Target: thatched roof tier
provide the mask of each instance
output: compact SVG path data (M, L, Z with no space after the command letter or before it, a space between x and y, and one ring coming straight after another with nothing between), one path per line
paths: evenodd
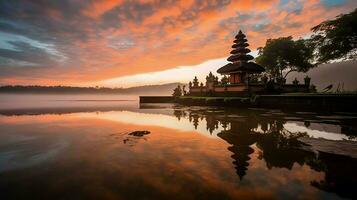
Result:
M237 39L241 38L245 38L246 36L247 35L243 34L244 33L240 30L236 36L234 37Z
M237 44L241 43L245 43L249 40L245 39L237 39L233 41L233 42Z
M245 43L241 44L234 44L233 43L232 48L247 47L250 45L248 43Z
M239 34L239 32L235 37L235 39L242 39L246 38L246 35L242 33L243 34Z
M241 72L252 73L260 73L265 71L264 67L261 66L253 62L249 62L249 61L254 59L254 57L250 55L246 54L252 51L246 47L250 46L247 42L246 36L241 32L243 31L239 31L235 38L234 43L232 46L233 50L230 52L231 56L227 59L230 63L224 66L217 70L218 73L223 74L237 73Z
M254 58L253 56L244 54L234 54L236 55L231 55L227 60L231 62L243 61L247 61L255 59Z
M218 69L217 72L221 74L229 74L235 72L239 72L256 73L260 73L265 71L265 68L253 62L238 62L236 63L230 63Z
M241 47L239 47L235 49L230 52L230 54L236 54L240 53L241 54L245 54L251 52L251 50L247 48Z

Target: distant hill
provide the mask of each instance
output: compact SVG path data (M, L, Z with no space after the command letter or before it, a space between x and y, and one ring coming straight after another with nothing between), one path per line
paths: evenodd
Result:
M183 85L182 83L167 83L169 84L155 85L149 85L126 88L110 88L80 87L58 86L0 86L0 93L27 93L50 94L119 94L142 95L171 95L174 89L178 84ZM343 86L344 90L353 91L357 91L357 61L348 61L342 62L322 65L310 70L307 74L311 79L312 84L316 85L318 90L323 90L327 85L333 84L333 90L337 89L338 85ZM287 76L287 83L291 83L296 78L302 83L306 74L293 72Z
M119 94L142 95L171 95L174 89L178 84L183 85L180 83L168 83L170 84L140 86L127 88L108 88L102 87L98 88L94 87L80 87L58 86L22 86L18 85L14 86L9 85L7 86L0 86L0 93L19 93L24 94L22 93L43 94Z
M126 94L134 94L159 95L170 95L173 93L173 89L177 87L179 85L185 85L181 83L167 83L169 84L156 85L152 85L140 86L123 89L124 90Z
M311 79L312 84L316 85L318 90L323 90L327 85L333 84L333 91L335 91L340 83L340 89L344 84L344 90L354 91L357 90L357 60L353 61L348 61L328 64L324 64L317 67L308 71L308 75ZM303 78L307 75L302 73L292 73L288 75L287 80L288 83L293 81L295 77L301 82L303 82Z

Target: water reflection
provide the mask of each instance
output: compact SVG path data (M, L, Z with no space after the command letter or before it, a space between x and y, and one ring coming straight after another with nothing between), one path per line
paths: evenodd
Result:
M148 131L133 131L135 132L131 132L124 135L126 135L124 139L123 138L123 142L124 144L128 144L129 146L133 146L138 142L140 141L138 140L147 140L147 135L151 133Z
M141 105L140 109L134 106L116 106L108 104L104 106L24 109L12 109L0 110L0 188L6 199L26 199L30 197L40 199L81 199L85 198L108 199L118 198L129 199L235 199L240 198L255 199L300 199L353 198L357 195L353 188L357 184L355 170L357 166L356 159L340 155L313 151L299 141L299 137L324 137L331 140L346 140L354 141L356 132L355 114L347 113L295 113L276 110L241 110L206 107L184 107L173 105Z
M356 140L357 134L357 114L351 113L340 113L340 115L336 115L333 113L328 115L319 113L297 112L282 112L278 110L252 109L226 109L216 108L190 109L177 107L173 114L177 117L178 120L187 117L196 129L199 125L199 122L205 120L206 124L206 129L212 134L219 127L227 128L234 122L243 122L243 127L247 129L254 129L255 132L265 133L272 126L281 130L286 136L286 133L297 132L305 133L310 137L319 138L323 138L331 140Z
M311 126L310 118L288 117L286 113L279 113L277 117L269 114L276 111L240 111L239 114L226 110L222 113L217 110L197 109L199 110L183 109L178 109L173 112L179 120L183 117L188 116L189 120L195 128L199 125L199 119L205 119L207 123L207 130L211 133L221 125L226 128L216 135L231 145L227 149L232 153L231 157L238 176L242 180L249 170L251 156L254 152L253 146L259 147L259 159L264 160L268 169L277 168L285 168L291 171L295 163L301 166L307 165L312 169L316 171L325 173L325 178L322 180L311 180L311 185L322 190L335 193L341 197L350 198L356 197L357 193L354 187L357 183L357 175L355 169L357 169L357 159L346 156L333 154L322 152L316 152L308 151L304 148L304 144L297 139L308 136L308 132L290 131L285 128L286 119L305 120L304 124L307 128ZM342 125L341 132L349 136L343 138L355 139L356 135L350 135L350 133L357 134L350 130L355 130L346 118L342 118L342 122L334 120L329 116L330 120L322 122ZM333 119L340 118L335 116Z

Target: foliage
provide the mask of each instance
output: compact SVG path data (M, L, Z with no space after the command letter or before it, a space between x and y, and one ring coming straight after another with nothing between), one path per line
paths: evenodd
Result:
M317 90L315 85L311 84L309 88L309 92L312 93L317 93Z
M199 85L198 79L197 76L195 76L193 81L193 85L194 87L198 87Z
M298 85L299 83L299 82L296 77L293 81L294 86L295 85Z
M222 85L227 85L229 81L228 77L225 75L221 78L221 81Z
M306 40L301 39L294 41L291 36L288 37L283 37L275 39L268 39L266 43L265 47L258 48L259 52L255 62L265 67L267 71L273 78L278 79L285 79L288 74L293 71L305 72L316 66L312 63L314 57L313 52L313 48L311 48ZM285 77L282 73L286 71Z
M304 79L305 86L306 85L310 85L311 79L310 77L306 75Z
M211 71L209 74L209 75L206 76L206 81L209 82L214 82L215 81L215 77L212 73Z
M319 63L326 63L332 60L339 59L357 59L357 8L354 11L348 14L339 15L336 19L332 20L327 20L312 28L313 34L310 40L311 44L316 48L317 52L316 56Z
M184 84L182 87L182 94L185 95L187 94L186 87Z
M180 85L178 85L174 90L174 91L172 95L172 96L177 97L182 96L182 91Z

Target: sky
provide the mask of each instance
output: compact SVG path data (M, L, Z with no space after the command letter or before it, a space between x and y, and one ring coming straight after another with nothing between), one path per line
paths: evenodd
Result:
M339 14L351 12L357 7L357 1L353 0L209 0L99 0L0 0L0 84L91 86L126 87L177 82L187 82L197 75L202 82L209 71L214 72L226 63L234 37L240 29L246 34L253 56L257 54L256 49L264 45L267 39L293 35L294 39L311 35L310 29L324 20L335 18Z

